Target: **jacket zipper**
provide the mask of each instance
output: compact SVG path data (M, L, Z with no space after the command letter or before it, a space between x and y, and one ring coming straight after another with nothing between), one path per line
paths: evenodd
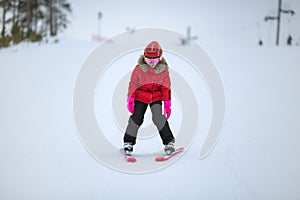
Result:
M154 82L152 78L152 91L150 97L150 101L152 102L153 95L154 87Z

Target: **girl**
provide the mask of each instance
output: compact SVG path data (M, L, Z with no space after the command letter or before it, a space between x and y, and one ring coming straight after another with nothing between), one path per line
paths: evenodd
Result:
M127 155L132 155L133 147L136 143L137 132L143 121L145 112L149 104L152 114L152 119L158 130L161 137L162 141L165 146L164 150L167 155L172 154L175 150L174 144L175 140L169 126L168 120L171 114L171 96L170 81L168 67L166 60L162 56L162 50L158 42L154 41L148 44L144 51L144 55L139 58L138 63L132 73L128 91L127 104L128 111L132 114L129 119L127 128L123 139L124 143L124 150ZM164 116L162 113L162 103L164 106Z

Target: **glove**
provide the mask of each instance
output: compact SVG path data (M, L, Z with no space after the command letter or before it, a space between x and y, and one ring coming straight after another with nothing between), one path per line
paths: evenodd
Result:
M164 114L166 118L166 120L168 120L171 114L171 101L164 101Z
M132 97L128 97L127 100L127 107L128 111L132 114L134 113L134 98Z

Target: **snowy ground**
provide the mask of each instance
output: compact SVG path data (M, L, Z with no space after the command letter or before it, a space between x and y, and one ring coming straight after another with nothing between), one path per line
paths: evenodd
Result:
M299 199L300 173L299 141L300 95L299 90L300 80L299 55L300 47L259 47L219 46L207 47L208 53L214 61L223 79L226 96L226 120L222 136L211 154L203 160L199 160L199 136L181 159L169 167L154 173L139 175L126 174L111 169L97 162L83 147L76 132L73 119L72 102L75 81L83 61L95 45L89 42L66 39L59 43L39 46L31 45L20 48L15 47L0 51L0 85L1 89L0 112L1 125L0 130L0 199L6 200L23 199L79 199L158 199Z
M300 127L299 123L300 113L300 70L299 25L299 1L283 0L283 9L294 9L296 16L282 15L281 47L274 47L276 22L262 22L266 15L275 15L278 3L271 0L241 1L233 0L226 2L218 0L208 1L165 1L147 2L146 6L139 1L123 2L124 3L97 0L86 2L74 0L73 7L72 21L64 36L58 44L26 45L0 50L0 180L0 200L59 200L70 199L74 200L123 199L137 200L142 198L159 200L171 199L175 200L222 199L260 199L300 199L300 159L299 155ZM112 35L125 30L126 27L159 27L184 32L189 24L192 28L192 35L198 35L197 42L201 42L215 63L224 83L226 98L226 119L221 138L209 156L202 160L198 159L203 136L199 134L184 156L172 165L157 172L139 175L123 173L104 166L92 157L83 146L76 131L73 114L73 95L76 78L84 61L97 44L91 42L73 39L85 39L100 30L96 15L101 10L103 15L100 31L103 35ZM291 32L298 46L284 47L285 40ZM175 103L170 122L175 131L178 127L175 123L177 108ZM151 17L145 11L154 12L158 6L164 10ZM116 134L110 138L117 146L121 144ZM265 42L263 47L254 46L260 37ZM200 82L191 86L199 89ZM140 146L135 149L147 151ZM206 113L205 107L200 114Z

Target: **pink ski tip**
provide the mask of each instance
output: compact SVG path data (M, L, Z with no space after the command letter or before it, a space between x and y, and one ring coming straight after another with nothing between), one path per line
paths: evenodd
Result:
M166 159L162 157L157 157L156 156L155 161L160 162L167 160Z
M132 157L128 158L127 157L127 162L131 162L132 163L136 162L136 159Z

